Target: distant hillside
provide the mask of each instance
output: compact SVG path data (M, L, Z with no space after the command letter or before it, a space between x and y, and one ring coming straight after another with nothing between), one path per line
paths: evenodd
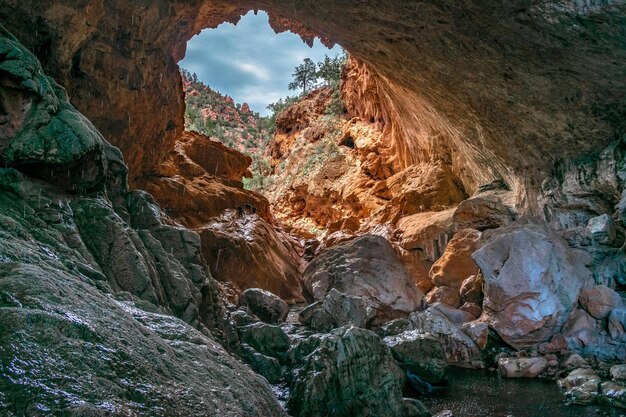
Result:
M196 74L191 74L185 70L181 70L186 103L185 126L187 130L199 132L219 141L225 145L251 156L262 154L271 136L268 126L268 120L250 109L247 103L235 103L233 99L212 89L197 78Z

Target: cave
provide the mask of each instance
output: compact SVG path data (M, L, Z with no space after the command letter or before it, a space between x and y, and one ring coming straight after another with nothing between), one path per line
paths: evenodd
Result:
M622 1L369 1L282 2L277 0L196 1L7 0L0 3L0 122L0 415L45 415L404 416L535 415L539 412L557 416L619 415L626 406L626 185L626 31L626 7ZM292 31L310 45L318 37L326 46L341 45L350 54L337 88L310 90L276 117L276 129L266 153L274 181L255 190L248 188L252 158L200 133L185 130L185 93L179 67L189 40L201 31L264 10L274 32ZM325 109L339 96L339 112L331 121Z

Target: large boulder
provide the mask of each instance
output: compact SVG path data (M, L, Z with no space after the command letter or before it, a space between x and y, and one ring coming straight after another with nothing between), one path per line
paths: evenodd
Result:
M361 297L350 296L342 293L333 288L327 295L322 302L316 302L302 311L299 316L300 321L314 331L329 331L330 329L349 325L364 328L365 329L374 316L374 312L365 300Z
M514 207L516 198L514 192L508 190L504 183L496 181L480 188L474 196L460 203L454 212L453 217L454 224L457 229L472 228L480 231L502 227L512 223L517 217Z
M244 291L239 298L239 305L247 307L253 313L261 320L271 324L279 324L280 322L284 322L289 312L289 307L287 303L272 293L258 288L251 288Z
M409 330L397 335L385 337L382 341L390 348L393 355L403 369L411 372L423 380L431 384L438 383L445 377L447 366L447 359L445 351L440 340L433 336L413 330Z
M460 288L464 280L471 276L479 274L478 267L472 258L472 254L477 250L480 244L481 233L474 229L463 229L455 234L451 241L448 244L442 257L434 263L430 271L430 276L434 285L438 287L445 286L456 288Z
M603 285L599 285L591 288L584 289L579 296L580 305L596 319L604 319L609 315L614 308L621 306L623 302L619 294L610 288Z
M539 376L542 372L548 368L548 361L542 357L531 357L527 358L500 358L497 363L500 374L505 377L510 378L533 378Z
M379 318L393 317L402 314L407 315L411 312L417 310L423 297L422 293L415 285L390 243L383 237L371 235L365 235L344 244L323 250L307 267L304 272L303 281L306 288L315 300L323 300L333 287L343 294L361 297L367 302L368 306L376 310Z
M290 340L287 334L279 327L260 322L244 326L239 327L240 337L241 341L247 344L253 348L258 352L264 355L278 359L282 361L290 346Z
M294 371L290 388L291 394L288 404L288 412L295 417L323 417L327 416L348 417L383 416L393 417L418 416L419 414L412 404L403 400L402 393L404 382L403 372L394 360L389 348L383 344L378 336L370 331L353 327L345 327L333 330L330 334L318 334L309 337L290 350L289 355Z
M566 241L544 223L535 223L528 221L519 221L509 226L486 234L484 244L472 257L480 267L484 278L484 290L483 315L504 341L515 348L529 347L545 341L559 331L577 301L580 290L590 282L591 274L587 267L589 257L585 252L571 249Z

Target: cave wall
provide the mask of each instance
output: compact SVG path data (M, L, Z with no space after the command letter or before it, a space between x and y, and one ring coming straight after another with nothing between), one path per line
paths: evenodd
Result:
M559 159L597 153L625 129L626 7L624 1L553 1L540 3L522 0L506 2L475 0L459 2L437 1L345 1L287 2L276 0L199 1L45 0L0 1L0 21L40 58L46 70L67 88L72 102L123 152L129 166L131 185L141 186L143 177L160 174L158 167L182 131L184 107L181 84L176 62L184 56L186 42L203 28L214 27L224 21L235 21L250 8L269 11L271 25L278 31L293 29L309 41L314 34L324 34L326 43L337 42L363 62L378 79L380 92L396 107L390 111L399 127L398 161L406 165L426 159L449 160L469 193L478 185L494 178L503 178L517 192L519 204L537 211L535 195L541 182Z

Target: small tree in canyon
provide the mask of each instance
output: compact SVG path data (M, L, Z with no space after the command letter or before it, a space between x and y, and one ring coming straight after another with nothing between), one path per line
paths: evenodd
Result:
M292 75L294 80L287 86L291 90L295 90L302 89L304 95L307 92L316 85L318 78L318 73L316 64L309 58L305 58L302 64L296 67L295 71Z

